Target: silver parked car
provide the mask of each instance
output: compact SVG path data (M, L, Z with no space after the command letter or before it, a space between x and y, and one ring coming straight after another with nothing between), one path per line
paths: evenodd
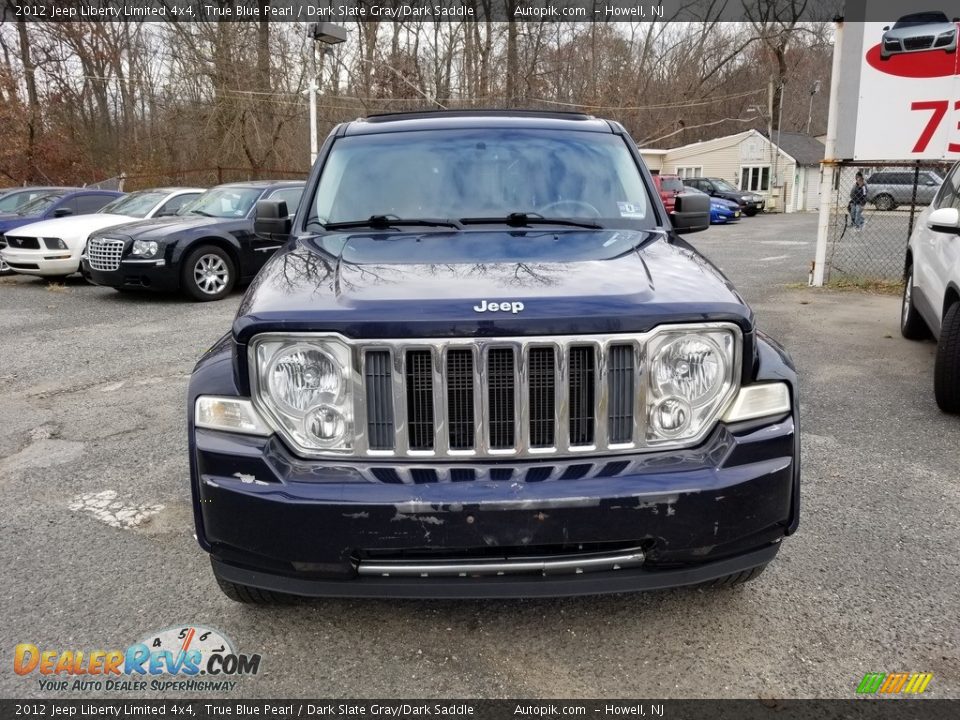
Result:
M943 12L931 11L904 15L892 26L885 27L881 43L881 59L886 60L896 54L911 53L935 50L942 50L950 54L957 50L958 30L955 19L952 23Z
M892 210L902 204L909 204L913 201L914 171L880 171L872 173L866 180L868 202L873 204L877 210ZM928 205L933 199L943 180L936 172L922 169L917 176L916 203L920 205Z

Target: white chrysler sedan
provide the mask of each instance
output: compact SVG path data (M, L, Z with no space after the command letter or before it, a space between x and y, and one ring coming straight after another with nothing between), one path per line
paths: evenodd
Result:
M186 188L168 187L134 192L112 201L95 213L50 219L22 226L10 231L4 237L7 246L0 251L0 257L14 272L56 279L66 278L80 270L80 257L89 235L96 231L142 219L174 215L205 191L199 188Z

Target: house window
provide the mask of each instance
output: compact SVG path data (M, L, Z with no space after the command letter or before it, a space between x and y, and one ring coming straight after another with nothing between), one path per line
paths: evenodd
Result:
M757 192L768 191L770 187L770 168L767 164L762 166L746 166L741 168L741 179L740 188L741 190Z
M677 167L677 175L681 178L702 177L702 166L690 166L686 167Z

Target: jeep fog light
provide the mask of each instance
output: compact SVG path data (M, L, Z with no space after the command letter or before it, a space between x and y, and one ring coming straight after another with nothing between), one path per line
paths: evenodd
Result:
M672 438L682 434L688 428L691 418L691 409L689 403L681 398L671 397L659 402L654 408L651 414L651 422L657 432L664 437Z
M786 383L777 382L751 385L740 389L733 403L723 415L722 420L729 423L783 414L789 412L792 406L789 388Z
M335 443L343 437L346 429L346 422L342 414L329 405L322 405L309 411L304 420L305 432L324 443Z
M197 399L195 409L195 426L205 428L252 435L269 436L272 432L257 412L250 401L245 399L208 396L202 396Z

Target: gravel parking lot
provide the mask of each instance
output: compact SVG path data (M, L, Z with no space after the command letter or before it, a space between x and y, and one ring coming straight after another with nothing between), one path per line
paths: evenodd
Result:
M164 627L195 623L220 629L245 652L263 654L262 672L241 682L235 697L334 696L375 697L851 697L864 672L933 671L927 695L960 696L960 627L956 621L960 548L959 419L939 413L932 398L933 343L909 343L898 335L899 297L793 289L787 285L805 281L814 249L815 215L761 216L690 237L690 241L723 268L755 308L762 327L791 350L801 374L804 480L801 526L763 577L746 586L724 591L680 591L564 600L443 602L327 601L280 609L252 609L222 597L194 540L188 486L184 399L189 372L199 355L228 328L240 296L205 306L154 295L124 295L75 280L60 288L24 277L0 280L0 514L3 617L0 646L7 655L0 681L4 697L46 696L35 679L14 675L9 659L14 644L28 642L50 649L120 648Z

